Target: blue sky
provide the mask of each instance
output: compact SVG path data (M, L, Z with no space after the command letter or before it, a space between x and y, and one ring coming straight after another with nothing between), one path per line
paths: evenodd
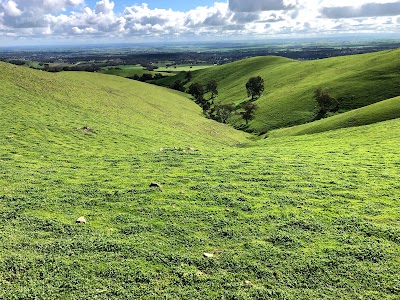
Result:
M179 1L157 0L138 1L133 0L0 0L0 45L55 43L64 44L82 42L96 43L172 41L207 41L266 39L272 38L317 37L345 34L392 34L400 36L400 0L228 0L193 0Z
M211 0L176 0L172 1L168 0L151 0L145 1L123 0L115 0L115 9L120 12L127 6L131 6L135 4L139 4L146 3L148 4L149 8L154 9L159 8L176 10L177 11L181 11L185 12L189 10L194 9L200 6L212 6L215 1ZM86 0L87 5L93 8L98 0Z

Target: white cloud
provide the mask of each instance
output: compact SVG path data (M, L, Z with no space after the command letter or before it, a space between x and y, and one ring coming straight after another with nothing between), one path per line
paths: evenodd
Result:
M321 12L324 17L335 19L346 18L374 17L379 16L393 16L400 15L400 2L392 2L390 3L366 3L361 5L355 6L329 6L321 8Z
M209 7L201 6L186 12L175 11L170 9L150 9L147 4L127 6L120 14L115 12L115 3L110 0L100 0L92 7L84 7L84 0L0 0L0 28L2 36L63 37L96 37L111 38L160 37L173 38L179 36L206 36L210 37L233 36L237 37L241 35L248 37L252 35L271 36L286 34L321 34L347 32L399 32L400 1L388 0L353 0L349 6L348 0L260 0L256 1L244 0L227 0L223 2L217 2Z
M109 0L103 0L96 3L96 8L95 10L96 14L104 14L106 15L113 14L114 4L115 6L114 2L110 2Z
M255 1L243 0L229 0L229 7L232 11L241 12L257 12L261 11L280 10L284 10L293 9L296 7L297 1L287 0L259 0Z
M3 5L4 11L5 14L12 17L17 17L22 15L22 11L17 7L17 3L11 0L9 1Z

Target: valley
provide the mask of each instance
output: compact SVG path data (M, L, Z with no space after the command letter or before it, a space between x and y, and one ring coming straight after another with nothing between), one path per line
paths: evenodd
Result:
M400 131L398 50L304 62L277 57L257 57L192 72L191 83L216 79L220 90L215 102L238 104L247 99L245 84L249 76L262 75L267 89L256 102L259 107L246 129L254 134L232 128L245 122L237 116L222 124L204 117L202 109L185 93L112 75L83 72L50 73L0 62L0 233L0 298L5 299L161 299L398 299L400 292L399 278L400 260ZM341 110L333 116L311 123L315 115L314 90L322 85L341 101ZM185 73L159 80L166 85ZM77 224L76 219L83 215L87 224Z

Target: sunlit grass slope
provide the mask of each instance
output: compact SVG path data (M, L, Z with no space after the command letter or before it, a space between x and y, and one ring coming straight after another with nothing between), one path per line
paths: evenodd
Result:
M278 138L249 142L246 135L202 118L197 106L183 97L163 89L110 76L78 73L49 74L1 64L0 92L0 299L393 299L398 299L400 292L399 278L400 260L400 119L365 126L342 129L320 134ZM162 190L149 188L151 181L163 184ZM74 223L79 216L85 216L88 222L84 225ZM197 151L184 151L173 147L195 147ZM94 131L82 130L83 126L91 127ZM205 258L204 252L214 256Z
M268 137L289 136L310 134L343 128L366 125L392 119L400 118L400 97L396 97L391 99L386 100L360 108L324 119L309 123L292 127L274 130L268 133Z
M256 57L204 70L193 72L193 78L191 82L200 82L205 83L213 79L219 83L219 95L215 101L222 103L232 103L239 104L247 99L245 84L250 77L261 76L265 81L265 92L256 103L259 107L255 115L255 119L250 122L250 129L260 132L264 132L273 129L306 123L312 121L317 112L316 103L313 97L314 91L320 87L327 90L330 94L339 100L341 110L345 111L358 108L400 95L400 50L394 50L381 52L309 61L298 61L277 57ZM159 82L167 85L177 79L183 80L183 73L180 78L172 77ZM245 122L238 117L234 117L229 121L236 125Z
M79 73L67 73L53 74L20 68L2 63L0 72L1 104L1 122L8 125L1 127L2 135L10 146L21 146L32 141L27 147L48 147L50 143L52 149L69 148L75 151L103 151L103 144L114 143L117 150L119 145L122 151L149 150L167 146L185 147L219 144L237 144L246 139L244 135L224 125L204 119L199 108L185 97L170 90L116 77L99 74ZM92 130L82 130L86 126Z

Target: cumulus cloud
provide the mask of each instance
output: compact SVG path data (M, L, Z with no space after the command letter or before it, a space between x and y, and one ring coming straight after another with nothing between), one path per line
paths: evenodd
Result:
M186 12L176 11L169 9L152 9L146 4L126 6L121 12L116 13L116 4L111 0L99 0L91 7L85 6L84 0L0 0L0 30L2 36L67 37L143 38L164 36L168 38L180 36L190 37L203 35L208 37L233 36L243 35L247 37L251 35L273 36L285 34L318 34L367 31L376 32L398 32L400 16L400 1L388 0L353 0L349 6L348 0L227 0L223 2L216 2L211 6L201 6Z
M4 11L4 13L8 16L14 17L18 17L18 16L22 15L22 11L17 7L17 3L13 1L9 0L11 1L9 1L3 5Z
M114 2L110 2L109 0L103 0L96 3L96 8L95 10L96 14L103 14L107 15L109 14L113 14L114 4L115 6Z
M3 25L14 28L28 28L45 27L47 26L46 19L46 14L62 11L69 7L74 7L84 2L84 0L38 0L34 1L28 0L0 0L0 8L2 8L4 14L2 19Z
M347 18L373 17L380 16L393 16L400 15L400 2L396 2L392 3L367 3L360 6L349 6L327 7L323 7L321 10L322 15L325 17L334 19Z
M297 1L285 0L259 0L255 1L243 0L229 0L229 6L230 10L238 12L257 12L261 11L280 10L287 10L296 8Z

